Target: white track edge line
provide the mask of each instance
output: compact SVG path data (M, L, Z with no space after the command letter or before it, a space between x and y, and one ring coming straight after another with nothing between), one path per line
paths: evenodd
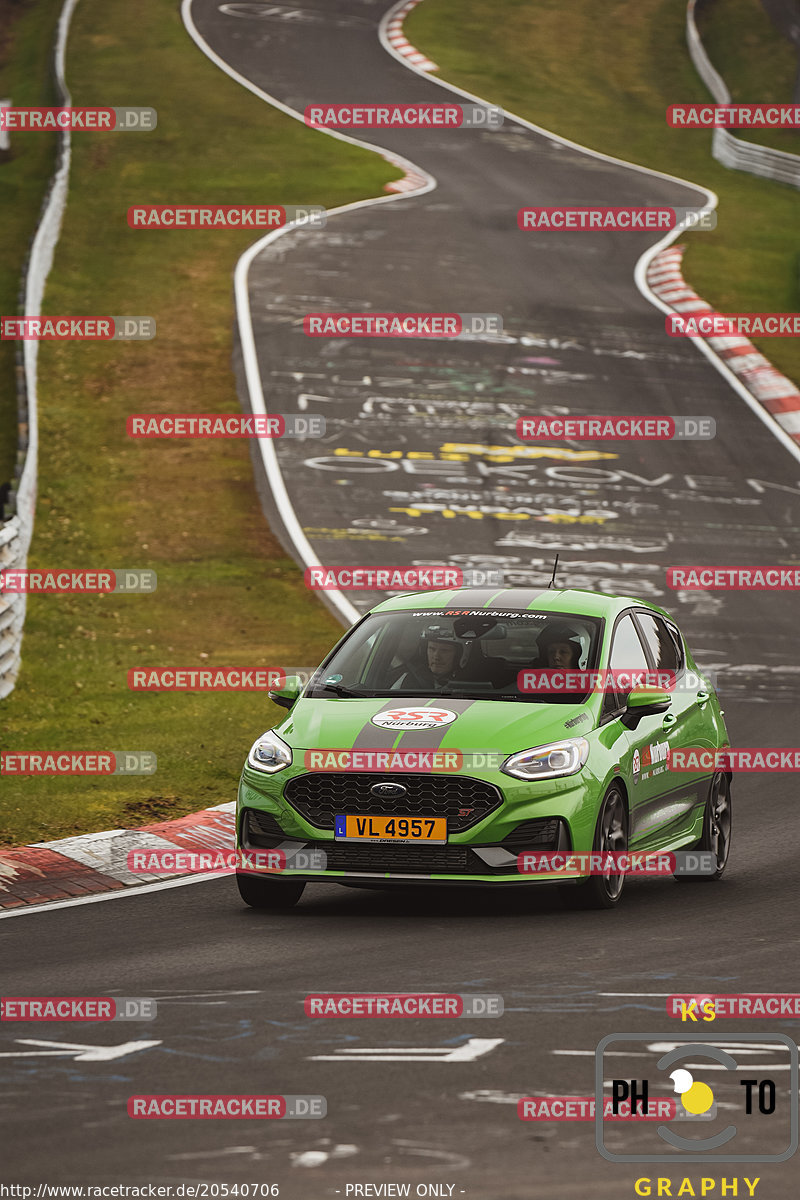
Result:
M701 352L791 455L800 463L800 447L782 428L774 418L725 364L717 354L702 338L691 337ZM683 178L591 149L504 110L505 116L529 129L588 155L691 188L704 194L706 198L706 206L712 209L718 208L719 200L715 192ZM400 0L384 15L379 28L379 36L384 49L407 68L438 86L481 104L489 103L482 98L418 68L393 49L385 29L392 15L404 7L405 0ZM642 254L634 270L634 281L642 296L655 307L666 313L673 311L660 300L647 284L646 272L650 262L659 252L678 238L683 231L673 230Z
M262 388L249 302L248 275L252 260L268 245L297 226L291 224L270 232L246 250L238 260L234 275L237 316L248 390L253 411L263 415L267 411ZM302 529L288 494L271 439L257 439L266 475L282 520L298 554L306 567L321 565ZM352 202L326 211L329 216L373 205L390 203L427 193L437 188L436 179L428 172L393 151L333 130L324 129L317 131L375 153L394 165L402 165L408 173L415 173L426 182L416 189ZM243 77L214 52L196 28L192 16L192 0L182 0L181 13L186 29L201 51L225 73L261 99L305 125L304 116ZM326 592L326 597L337 609L348 626L352 624L362 615L339 589Z
M235 289L247 378L252 402L258 397L260 413L266 413L255 348L246 282L250 264L262 248L294 227L293 223L267 235L244 253L237 262L235 273ZM306 565L321 565L304 534L291 504L271 441L258 439L263 461L276 503L282 495L288 507L281 517ZM687 180L588 148L512 114L506 113L513 121L587 155L615 163L636 171L672 181L704 193L710 208L719 206L715 192ZM800 462L800 449L702 339L691 337L712 364L792 455ZM328 135L374 151L417 172L428 181L424 187L409 192L357 201L327 211L329 215L424 194L436 188L436 180L431 174L393 152L338 132L325 129ZM207 881L203 876L182 879L28 907L0 913L0 919L101 901ZM268 103L305 124L303 116L259 88L226 64L206 43L195 26L191 14L192 0L182 0L181 15L187 31L203 53L233 79ZM405 0L399 0L382 18L379 27L379 38L385 50L407 69L448 90L482 104L486 101L417 67L392 47L385 30L391 15L405 6ZM634 280L641 294L654 306L665 312L673 311L652 292L644 277L651 258L679 236L680 231L672 231L640 257L635 267ZM339 590L330 592L329 596L349 622L359 619L360 613ZM247 328L242 321L240 304L243 293Z
M264 246L296 226L292 223L265 236L248 249L238 260L234 277L237 311L248 385L253 410L264 414L266 410L255 348L247 287L247 275L251 261ZM259 438L259 445L268 480L278 507L282 498L287 508L280 514L289 534L307 566L321 565L306 539L290 501L271 441ZM335 131L322 130L330 136L375 152L394 165L400 165L409 173L414 172L426 181L424 185L412 191L365 199L326 211L329 215L375 204L389 203L434 190L438 184L432 175L394 152ZM0 920L18 916L99 902L207 881L207 877L200 875L183 879L165 881L134 888L115 889L109 892L51 902L0 912ZM192 0L182 0L181 15L187 31L201 51L224 72L245 88L274 107L305 124L304 116L263 91L232 68L211 49L197 30L191 14ZM349 626L362 615L339 590L327 593ZM71 0L72 8L78 0Z

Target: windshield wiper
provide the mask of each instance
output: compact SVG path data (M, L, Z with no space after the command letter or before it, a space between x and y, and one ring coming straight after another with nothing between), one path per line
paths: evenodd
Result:
M330 683L326 683L321 686L321 690L326 691L332 691L337 695L344 698L362 698L367 697L368 693L358 691L338 684Z

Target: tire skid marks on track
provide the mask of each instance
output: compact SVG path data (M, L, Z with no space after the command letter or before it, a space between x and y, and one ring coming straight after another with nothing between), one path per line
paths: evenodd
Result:
M44 847L26 847L14 852L0 852L0 909L0 918L22 914L33 904L49 909L200 882L203 878L195 876L134 888L120 886L120 881L105 875L92 879L85 865ZM291 225L266 236L245 252L237 264L235 280L237 311L252 412L266 413L252 327L247 278L252 260L268 245L293 229ZM294 513L271 441L260 441L259 448L273 495L283 514L284 526L304 566L321 565ZM507 114L509 120L585 157L695 189L704 197L704 207L716 208L718 200L714 193L680 178L589 149L513 115ZM382 19L378 35L385 49L404 65L452 93L484 105L483 99L425 73L426 69L391 43L397 42L398 24L417 0L396 4ZM636 265L635 282L643 296L664 313L672 310L657 293L654 285L673 285L673 292L683 292L671 270L662 264L649 282L648 271L656 256L674 241L679 232L673 231L647 250ZM796 460L800 462L800 444L771 416L736 375L709 346L698 340L699 348ZM182 17L189 34L207 57L240 85L294 119L302 121L304 117L233 70L202 38L192 20L192 0L182 0ZM371 150L405 170L416 196L436 188L434 177L391 151L332 130L323 130L326 134ZM615 538L600 534L575 538L572 549L595 550L619 549L631 553L644 553L665 548L633 538ZM512 529L495 545L505 547L533 547L562 546L563 536L536 533L530 536ZM331 215L407 198L397 191L391 195L358 201L331 211ZM348 624L357 619L360 612L340 593L330 593L340 617ZM61 872L65 891L31 891L30 884ZM620 350L622 357L644 358L643 353ZM542 340L541 345L556 349L555 342ZM65 874L65 866L76 877L72 881ZM102 889L103 894L84 894Z

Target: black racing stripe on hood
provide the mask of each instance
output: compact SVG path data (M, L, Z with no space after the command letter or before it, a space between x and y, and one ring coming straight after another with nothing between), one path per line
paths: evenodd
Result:
M400 735L400 745L409 748L434 748L440 745L446 732L455 726L455 722L422 730L402 730L383 728L373 724L371 717L364 725L353 741L353 748L374 749L391 749ZM387 700L374 715L394 709L423 709L428 707L445 709L456 713L457 717L467 710L476 701L445 696L439 697L425 697L418 700L405 696L391 700Z
M501 590L497 588L479 587L481 588L465 588L454 592L452 598L442 607L453 608L484 608L490 606L493 600L502 594Z
M497 596L491 605L486 607L514 610L518 609L529 610L535 607L537 601L543 596L548 595L548 589L543 589L532 593L530 588L510 588Z
M442 604L442 608L463 608L493 610L516 609L526 611L534 607L540 598L550 593L550 589L541 589L534 591L528 587L509 588L501 589L482 587L484 588L468 588L452 593L452 599Z
M402 732L400 747L431 749L439 746L448 732L456 726L457 720L448 724L431 728L426 730L406 731ZM448 710L457 714L457 718L470 708L476 701L472 699L464 699L445 696L438 696L425 700L425 707L439 708ZM413 707L413 703L404 703L401 707Z

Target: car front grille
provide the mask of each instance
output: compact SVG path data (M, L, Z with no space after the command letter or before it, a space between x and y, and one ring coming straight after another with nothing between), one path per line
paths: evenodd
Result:
M419 816L446 817L448 831L461 831L471 828L502 805L502 796L498 788L483 781L459 775L396 775L360 773L316 773L297 776L286 782L283 796L303 817L318 828L333 829L336 814ZM407 790L405 794L393 799L379 798L370 793L374 784L401 783Z
M453 845L432 847L422 847L406 844L363 844L327 842L319 846L325 850L328 870L375 873L427 875L434 874L482 874L486 872L486 865L472 853L469 847Z

